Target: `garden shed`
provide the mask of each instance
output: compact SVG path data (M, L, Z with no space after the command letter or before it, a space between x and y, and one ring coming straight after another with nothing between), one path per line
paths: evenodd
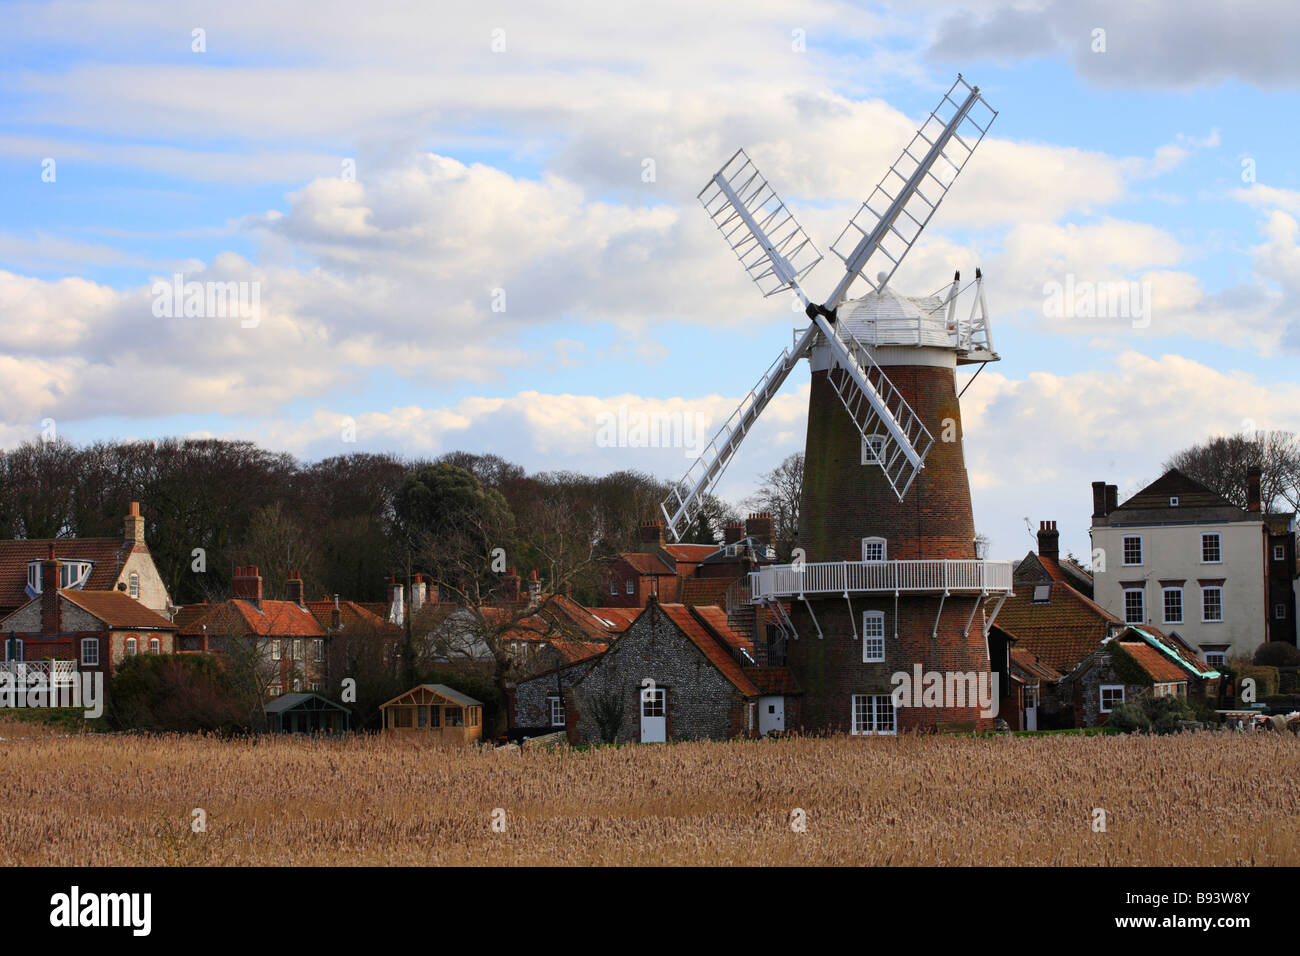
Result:
M480 740L482 736L482 702L442 684L422 684L381 705L384 732L398 734L420 734L447 744L460 745Z

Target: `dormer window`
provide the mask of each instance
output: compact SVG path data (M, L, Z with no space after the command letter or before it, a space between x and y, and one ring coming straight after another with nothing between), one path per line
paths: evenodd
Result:
M65 590L82 588L86 582L93 567L93 563L88 561L69 560L60 562L60 588ZM28 561L27 572L27 588L29 595L34 597L42 592L41 567L41 560Z

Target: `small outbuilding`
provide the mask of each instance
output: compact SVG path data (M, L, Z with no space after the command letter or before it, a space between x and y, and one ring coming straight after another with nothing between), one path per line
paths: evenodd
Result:
M482 702L442 684L422 684L381 705L384 733L424 735L450 745L462 745L480 740L482 736Z
M341 733L350 730L350 712L347 708L316 693L289 693L274 698L263 706L270 723L270 729L277 733Z

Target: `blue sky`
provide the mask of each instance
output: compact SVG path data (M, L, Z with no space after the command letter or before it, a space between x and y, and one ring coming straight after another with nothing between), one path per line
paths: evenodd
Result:
M1006 558L1029 547L1023 520L1057 519L1067 548L1086 549L1090 480L1103 478L1130 492L1157 475L1166 456L1217 431L1300 426L1294 375L1300 186L1287 119L1298 114L1300 18L1282 5L1248 4L1230 17L1211 3L987 3L719 5L708 20L682 1L627 16L574 3L545 13L526 5L490 4L467 12L448 5L175 3L162 15L142 2L7 4L0 71L0 364L17 383L0 402L0 440L9 445L34 437L47 417L73 440L197 433L245 437L310 458L363 448L427 455L458 448L497 452L534 470L644 468L666 477L688 464L682 450L602 448L592 439L598 415L617 409L704 415L717 427L799 324L784 298L761 299L716 235L693 195L737 146L745 146L824 252L959 70L980 87L1000 116L896 281L918 295L983 265L1000 362L988 368L962 402L977 524ZM1045 316L1042 284L1071 275L1083 282L1148 281L1153 293L1152 327ZM150 310L152 280L179 272L196 281L257 283L263 297L256 329L224 317L161 319ZM801 448L807 370L798 371L737 459L719 490L739 503L760 473ZM806 284L815 297L836 280L838 262L829 256ZM356 443L341 441L342 418L356 422ZM492 311L493 289L505 290L506 312ZM1094 53L1095 28L1106 30L1107 50ZM44 160L56 161L54 182L41 180Z

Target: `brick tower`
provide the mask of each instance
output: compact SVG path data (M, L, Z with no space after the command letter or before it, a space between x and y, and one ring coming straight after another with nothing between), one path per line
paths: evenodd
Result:
M727 162L700 194L702 204L763 294L794 293L811 321L791 348L782 351L661 506L674 538L689 524L756 420L799 360L809 359L812 375L799 531L793 563L762 567L750 573L751 600L776 622L754 649L770 664L787 664L803 692L784 724L812 732L891 733L906 729L992 728L993 718L981 712L999 697L990 679L986 603L1005 598L1011 587L1011 566L977 554L955 376L957 365L995 361L979 269L969 319L960 320L956 310L963 289L958 274L945 294L917 298L897 294L890 283L898 267L987 131L997 113L960 76L832 246L846 271L823 304L814 304L799 285L823 257L742 149ZM862 280L871 290L851 299L850 287Z

